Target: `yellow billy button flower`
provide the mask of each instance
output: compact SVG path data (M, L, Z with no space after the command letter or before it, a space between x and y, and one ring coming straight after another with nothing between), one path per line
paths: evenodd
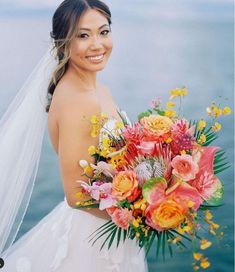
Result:
M137 239L138 238L140 237L140 233L138 231L136 234Z
M194 202L190 200L189 199L188 203L187 203L189 208L192 208L194 206L195 202Z
M199 242L201 243L200 247L203 251L204 250L210 247L212 244L211 242L205 239L203 239Z
M205 120L201 119L198 123L198 129L199 131L206 127L206 123L207 124Z
M193 254L193 258L198 261L203 257L203 254L194 252Z
M227 115L231 114L231 110L230 107L226 106L227 107L224 107L223 111L223 115Z
M186 155L186 151L185 150L181 150L180 153L182 155Z
M213 131L216 132L220 131L221 129L221 124L217 122L215 122L214 126L212 128Z
M201 261L200 265L203 269L207 269L210 265L210 263L207 258L203 258Z
M92 145L88 148L88 151L89 155L94 155L97 151L96 147Z

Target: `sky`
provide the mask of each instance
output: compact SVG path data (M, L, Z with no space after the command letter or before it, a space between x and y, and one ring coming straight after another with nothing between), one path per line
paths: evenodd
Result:
M0 3L0 8L9 9L7 8L20 9L44 9L53 8L57 6L61 3L61 0L1 0ZM201 2L201 5L205 4L226 5L231 5L233 4L233 0L198 0L196 1L199 5ZM164 2L166 1L148 0L129 0L130 4L132 2L136 3L139 2L148 2L146 3L155 2ZM121 3L123 1L117 0L105 0L104 2L112 4L119 3L117 2ZM183 2L185 1L179 0L176 2ZM124 1L127 2L127 1L128 0Z

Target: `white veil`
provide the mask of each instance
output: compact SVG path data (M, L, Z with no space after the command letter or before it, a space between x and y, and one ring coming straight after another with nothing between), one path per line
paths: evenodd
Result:
M56 61L51 52L53 47L51 45L47 52L33 71L10 105L0 121L0 256L5 256L7 250L13 243L19 229L28 206L37 172L38 168L42 145L47 119L47 114L45 110L47 103L47 89L54 69L56 65Z

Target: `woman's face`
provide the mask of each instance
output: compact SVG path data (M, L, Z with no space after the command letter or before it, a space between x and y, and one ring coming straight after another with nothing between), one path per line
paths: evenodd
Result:
M108 60L112 50L113 45L112 41L112 37L109 26L107 18L103 14L98 11L94 9L88 9L82 16L80 20L78 25L78 29L76 37L71 41L70 50L70 62L82 69L90 71L95 72L102 70L105 66Z

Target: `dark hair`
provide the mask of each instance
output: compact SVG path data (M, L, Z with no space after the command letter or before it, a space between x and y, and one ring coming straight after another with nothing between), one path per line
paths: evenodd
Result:
M64 0L56 10L53 16L52 21L52 26L51 37L54 41L54 46L53 50L56 51L55 55L58 60L58 64L52 76L52 78L49 84L47 96L48 100L48 104L46 107L46 112L49 112L52 97L55 89L59 81L62 77L66 71L68 67L68 62L70 57L69 52L69 48L71 39L76 35L77 26L81 17L83 13L89 9L95 9L102 13L106 17L108 21L109 25L111 25L111 12L106 4L98 0Z

